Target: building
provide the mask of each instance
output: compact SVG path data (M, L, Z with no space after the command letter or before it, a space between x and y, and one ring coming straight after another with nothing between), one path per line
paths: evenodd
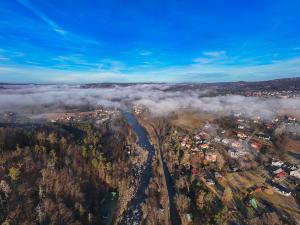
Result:
M280 167L285 163L283 161L279 160L274 160L276 161L272 161L272 166L279 167Z
M226 145L229 144L230 140L228 139L224 139L223 138L222 143Z
M274 181L281 181L285 179L287 175L285 171L281 171L281 172L275 174L275 176L273 178Z
M201 144L200 147L202 149L208 149L209 147L209 145L207 144Z
M277 174L282 172L285 171L281 168L279 168L275 170L274 169L273 174Z
M219 142L221 142L221 138L218 136L217 135L214 139L214 141Z
M241 143L239 141L236 141L232 142L231 146L236 148L240 148L241 147Z
M244 139L248 137L246 134L242 133L238 133L237 136L239 138Z
M193 152L200 152L201 150L197 147L192 147L191 150Z
M228 151L228 153L231 158L235 158L236 159L242 156L244 154L241 154L241 152L237 150L231 149Z
M242 125L238 125L238 129L242 129L242 131L245 127Z
M290 176L296 177L296 178L300 179L300 169L296 169L298 170L294 170L290 172Z
M262 146L260 143L256 142L252 142L250 145L252 149L257 150L255 151L260 151L260 150Z
M273 190L278 193L288 197L289 195L290 197L291 193L286 187L279 185L275 185L277 186L272 186Z

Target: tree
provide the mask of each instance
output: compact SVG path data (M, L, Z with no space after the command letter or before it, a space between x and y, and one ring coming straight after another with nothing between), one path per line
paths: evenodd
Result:
M0 192L3 192L6 198L8 197L8 196L11 192L10 186L9 185L5 180L1 180L0 185Z
M87 158L87 148L84 146L82 146L82 156L83 158Z
M36 135L36 139L38 140L40 144L44 144L45 140L46 140L46 136L45 132L38 132Z
M179 177L179 179L175 180L175 184L177 189L180 190L180 189L184 189L186 185L184 184L186 184L184 178L183 177Z
M216 223L216 224L221 225L229 224L228 223L229 218L230 220L230 215L228 211L228 209L226 206L224 207L220 210L219 210L217 214L215 214L214 219Z
M57 158L55 150L52 149L50 152L50 160L49 158L47 166L50 168L54 169L58 158Z
M199 209L203 209L204 205L205 201L204 203L204 198L206 193L204 191L200 190L197 195L196 198L196 204Z
M251 207L247 207L247 217L251 219L252 218L254 217L255 213L254 209Z
M13 182L15 182L19 179L20 175L20 170L18 168L13 167L9 168L9 170L8 176L9 176Z
M52 145L56 144L58 139L57 138L56 134L53 132L51 132L48 136L47 140L49 141L51 145Z
M232 192L230 187L226 187L223 193L222 200L223 202L228 203L231 201L232 201L233 196L232 193Z
M186 195L182 194L176 194L176 204L179 211L183 213L187 211L189 208L190 204L190 200Z
M207 207L211 207L209 206L213 203L214 197L214 195L210 192L208 192L204 197L205 204Z

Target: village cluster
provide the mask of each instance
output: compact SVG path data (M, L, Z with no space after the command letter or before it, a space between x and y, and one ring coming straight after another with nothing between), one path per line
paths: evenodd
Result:
M225 128L213 123L208 123L191 133L178 135L181 150L183 151L186 158L187 164L190 169L193 176L204 177L207 184L212 185L217 181L222 179L222 173L230 173L239 172L250 168L243 168L241 164L244 160L254 160L260 154L264 154L272 146L272 142L274 138L273 133L277 126L284 124L299 126L299 121L295 118L291 116L279 117L271 121L264 121L258 117L250 119L242 116L244 115L237 113L227 120L232 120L232 127ZM291 163L280 160L276 155L272 155L264 165L260 165L269 175L270 179L266 181L272 187L274 191L284 195L288 196L292 193L285 186L281 184L287 177L296 183L300 181L300 167ZM203 165L217 164L221 161L226 162L227 168L220 171L214 169L213 173L203 170Z
M67 112L61 113L50 113L48 116L48 120L49 120L54 123L59 121L62 122L81 122L91 120L95 121L96 124L101 124L101 123L109 120L115 115L119 114L120 112L116 110L104 109L97 109L97 110L85 112L75 112L65 113Z
M262 97L270 97L287 98L295 98L300 97L300 95L298 91L292 90L284 90L280 91L250 91L245 93L245 95L249 97L249 96Z

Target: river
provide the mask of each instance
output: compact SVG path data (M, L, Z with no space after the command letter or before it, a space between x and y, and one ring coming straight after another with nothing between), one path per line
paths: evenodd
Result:
M138 138L138 145L148 151L148 157L146 162L146 166L144 170L141 174L139 186L135 195L131 201L129 202L127 210L123 213L121 221L118 225L136 225L140 224L142 217L142 211L140 205L145 199L145 191L148 186L150 179L152 176L152 170L151 166L153 158L155 154L155 148L150 144L148 133L145 128L141 125L133 114L129 112L125 112L124 115L126 119L134 131ZM167 187L169 197L170 209L170 219L172 225L180 225L181 223L174 199L176 192L173 180L162 157L163 166ZM158 144L160 141L158 138Z
M132 200L129 202L127 210L123 214L121 220L119 224L122 225L136 225L140 224L142 217L142 211L140 205L145 199L145 191L148 186L150 179L152 176L152 170L151 165L153 157L155 153L154 147L151 144L149 140L148 134L145 128L140 125L136 118L132 113L128 112L124 112L124 116L134 131L138 138L138 145L148 151L148 157L146 162L146 166L141 174L139 185L137 189L136 193Z

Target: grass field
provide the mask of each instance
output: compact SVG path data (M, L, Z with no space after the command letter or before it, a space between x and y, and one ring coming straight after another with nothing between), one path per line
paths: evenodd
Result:
M175 118L171 120L171 123L175 125L183 128L188 130L192 130L196 128L198 128L206 123L214 120L217 116L216 114L208 113L202 113L189 111L185 110L180 110L182 111L177 112Z

